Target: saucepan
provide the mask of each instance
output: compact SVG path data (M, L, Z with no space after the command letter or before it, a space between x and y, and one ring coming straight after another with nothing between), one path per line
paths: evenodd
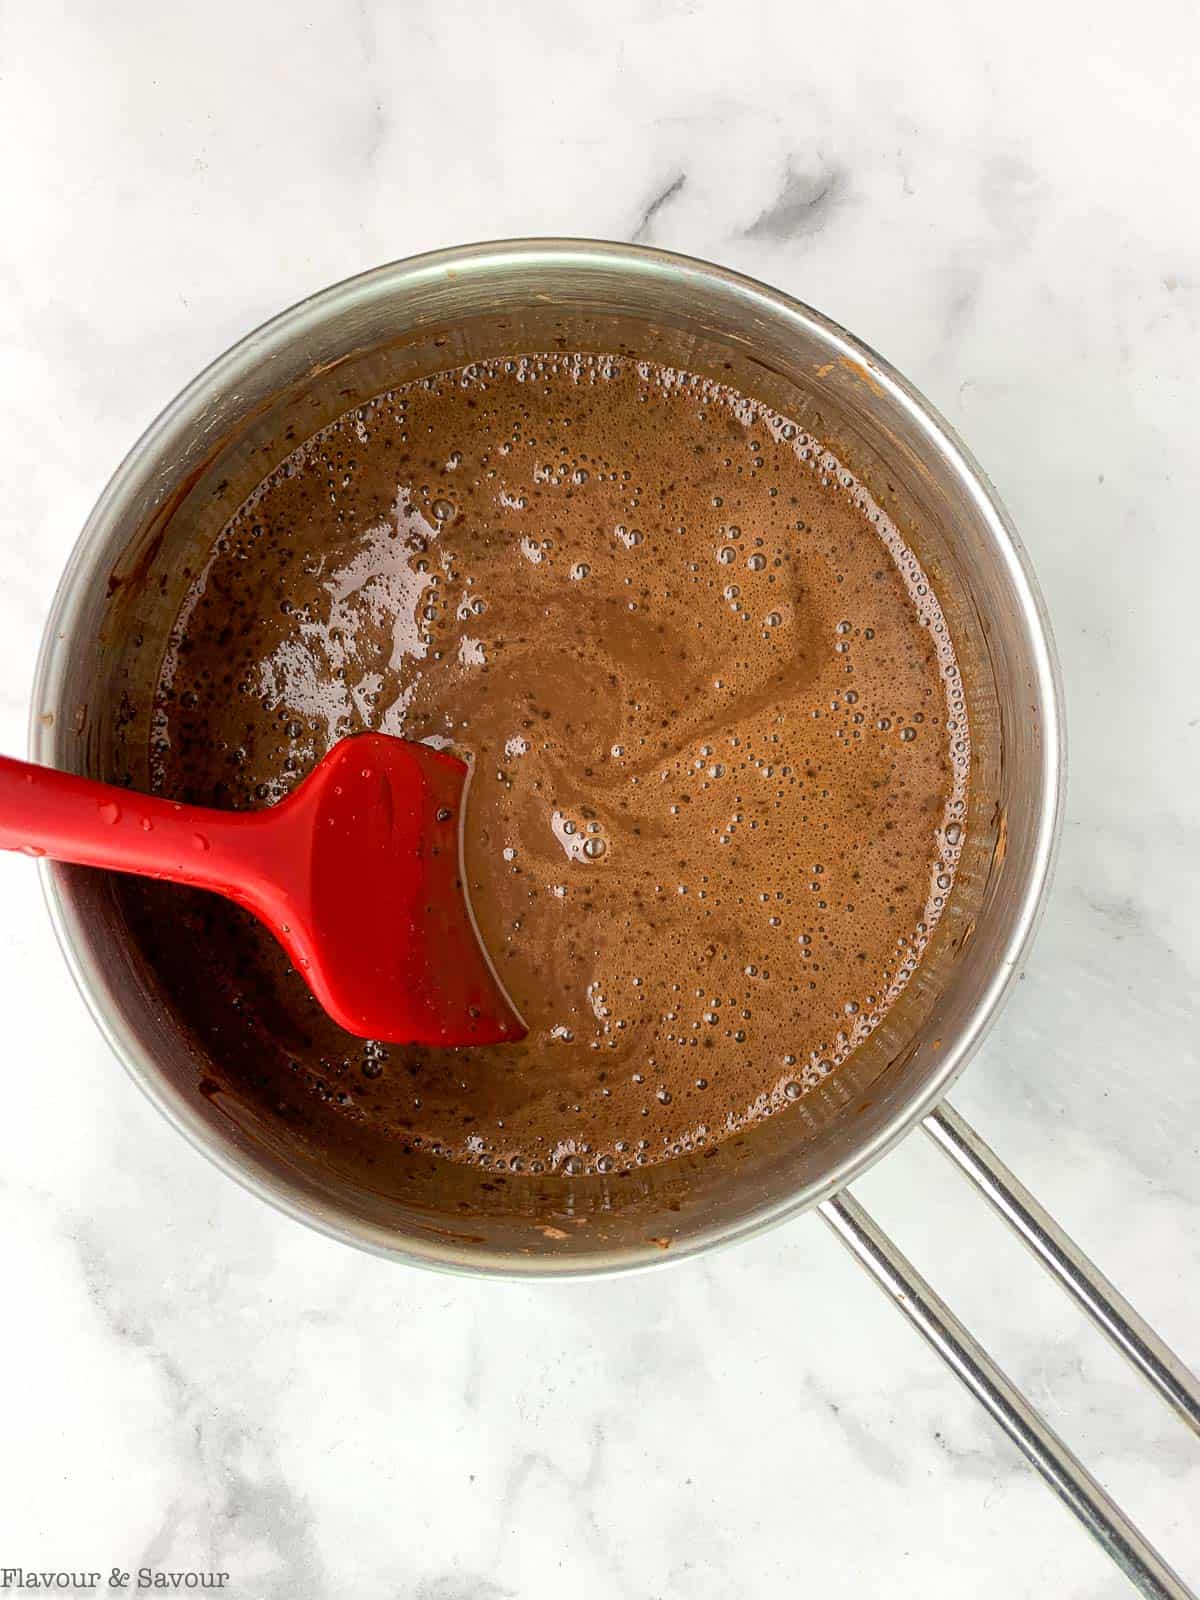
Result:
M32 758L89 776L147 787L151 690L167 629L203 556L250 489L297 444L336 416L394 385L483 359L550 350L614 351L726 381L787 415L827 443L897 523L938 593L955 642L971 717L973 761L963 852L953 895L918 972L891 1013L840 1070L798 1103L717 1148L623 1174L515 1174L460 1167L426 1156L309 1146L277 1121L249 1085L217 1091L203 1050L157 977L154 950L130 913L124 881L84 869L43 865L48 902L67 961L102 1031L134 1080L184 1135L221 1168L280 1209L336 1238L407 1263L505 1277L575 1276L637 1269L731 1243L815 1207L1148 1595L1188 1592L854 1199L847 1185L921 1124L1174 1407L1200 1430L1200 1392L1194 1379L944 1100L1009 994L1035 930L1051 872L1064 788L1061 690L1045 610L1020 542L986 477L946 422L891 366L829 319L775 290L709 264L643 248L589 241L527 240L462 247L386 266L319 293L252 333L195 379L151 426L117 471L88 520L55 597L36 676L31 737Z

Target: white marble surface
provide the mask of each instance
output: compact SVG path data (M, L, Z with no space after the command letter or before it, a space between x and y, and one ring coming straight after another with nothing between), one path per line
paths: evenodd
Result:
M957 1099L1185 1356L1200 1363L1200 1104L1194 994L1200 966L1200 712L1194 620L1200 584L1200 215L1196 203L1199 18L1188 0L798 5L776 0L649 0L398 3L13 4L0 7L0 437L0 745L20 752L34 650L59 567L107 474L142 426L201 365L259 319L323 284L388 258L467 239L542 231L644 239L721 260L784 286L848 324L910 374L961 429L995 478L1030 546L1058 626L1073 734L1069 817L1054 898L1028 976ZM207 1167L149 1110L106 1052L65 977L27 861L0 860L0 1000L8 1035L0 1142L0 1566L224 1568L237 1600L509 1600L820 1595L1115 1597L1124 1584L813 1218L718 1258L632 1281L545 1287L458 1283L360 1257L278 1217ZM1200 1448L1126 1372L923 1143L911 1142L861 1184L864 1197L1184 1572L1200 1583Z

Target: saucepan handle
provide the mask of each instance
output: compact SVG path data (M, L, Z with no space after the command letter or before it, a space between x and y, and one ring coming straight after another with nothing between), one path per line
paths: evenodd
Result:
M1066 1444L1029 1403L934 1290L847 1190L821 1204L820 1212L833 1231L1004 1430L1142 1595L1158 1600L1197 1600L1196 1596L1147 1541ZM977 1186L1028 1247L1143 1376L1192 1428L1200 1434L1200 1383L961 1116L944 1102L922 1124L933 1141Z

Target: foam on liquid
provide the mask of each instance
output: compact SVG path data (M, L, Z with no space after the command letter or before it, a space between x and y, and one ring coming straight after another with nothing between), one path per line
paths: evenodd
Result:
M248 1062L293 1119L358 1119L451 1159L526 1170L615 1171L707 1145L804 1097L872 1032L912 975L948 898L962 846L970 749L961 681L943 614L915 557L866 491L815 438L741 394L693 375L614 357L569 355L480 364L379 396L309 439L257 489L227 526L177 618L156 701L151 774L160 791L202 803L248 808L280 799L340 736L369 727L450 748L473 762L467 855L472 901L485 942L531 1030L521 1045L445 1052L353 1040L323 1016L270 938L238 911L201 897L163 938L184 941L217 1056Z

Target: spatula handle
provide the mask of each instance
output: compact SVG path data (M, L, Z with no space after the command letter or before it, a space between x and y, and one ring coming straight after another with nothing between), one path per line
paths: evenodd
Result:
M235 813L196 807L141 794L43 766L0 756L0 848L77 864L111 869L208 888L245 900L242 886L262 854L264 820L271 812Z

